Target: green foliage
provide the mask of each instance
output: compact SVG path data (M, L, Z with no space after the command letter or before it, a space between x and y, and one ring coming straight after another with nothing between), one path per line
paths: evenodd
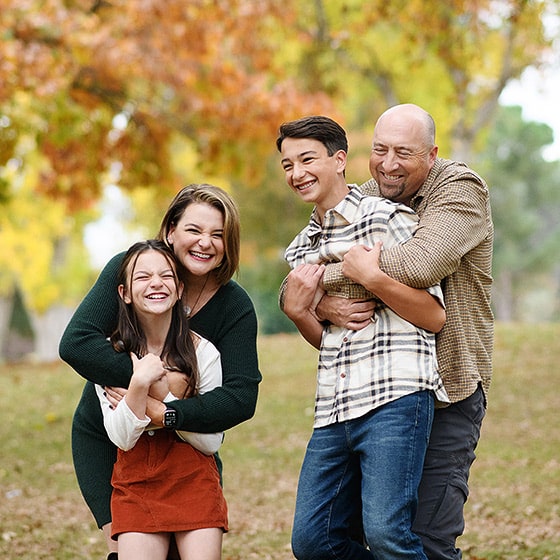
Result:
M269 261L262 259L258 264L251 267L243 267L240 272L239 281L248 291L254 303L259 323L259 332L266 334L272 334L284 332L292 332L296 330L294 325L280 310L278 304L278 292L281 282L289 270L285 264L279 260Z
M471 476L471 491L466 511L467 521L466 534L460 541L464 560L559 560L560 522L556 492L560 479L560 466L557 459L560 435L556 428L560 393L555 390L560 349L560 325L497 324L493 380L490 391L489 407ZM21 364L0 367L0 375L4 382L0 396L0 439L3 443L0 483L2 515L0 519L0 555L6 560L29 558L40 560L86 560L106 557L104 541L80 494L73 472L70 449L71 418L84 382L65 365ZM258 346L263 379L255 418L227 432L221 454L224 465L224 488L228 503L231 529L224 539L224 560L292 560L289 542L298 474L312 425L317 353L296 334L260 337Z
M529 285L540 285L538 280L543 273L550 273L560 258L560 225L558 221L558 212L560 208L560 162L546 161L543 157L544 148L552 143L553 137L551 128L546 124L524 121L520 107L500 107L485 148L474 166L486 180L490 188L495 235L493 271L498 284L503 285L506 277L511 290L511 306L515 306ZM520 311L513 308L514 316Z
M28 338L33 336L33 329L20 291L16 286L12 306L12 310L8 326L9 329L14 331L23 336Z
M556 212L550 210L560 204L560 192L557 187L560 176L559 162L549 162L543 159L543 149L552 143L552 130L546 124L523 121L520 107L502 107L499 112L484 154L479 166L491 187L494 220L496 227L496 250L495 267L498 272L505 268L521 271L540 266L550 266L553 255L548 254L543 258L543 249L548 251L546 238L557 233L559 227Z
M283 279L290 270L283 257L284 251L290 242L308 222L311 208L300 200L287 184L281 167L279 154L276 150L266 161L266 180L256 188L245 188L237 184L232 192L239 206L242 226L242 260L239 281L251 295L258 313L260 331L266 334L294 331L294 326L278 308L278 290Z
M422 105L433 114L438 124L438 142L443 151L453 157L467 156L474 138L485 128L501 91L509 79L518 77L527 65L537 64L553 42L544 34L543 11L555 2L515 0L499 7L490 0L473 3L457 0L445 2L429 1L332 1L318 0L312 3L298 3L294 7L299 41L301 45L298 70L301 80L310 87L323 89L338 100L338 105L352 126L373 125L374 118L388 106L405 102L414 102Z

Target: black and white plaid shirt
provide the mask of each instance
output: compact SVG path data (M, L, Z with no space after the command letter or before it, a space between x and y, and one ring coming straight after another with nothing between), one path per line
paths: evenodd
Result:
M360 417L383 404L420 390L433 390L438 401L449 402L437 370L434 335L407 322L379 301L376 310L376 321L358 332L332 325L324 328L319 357L314 427L319 427ZM353 185L347 196L333 209L326 211L322 225L314 211L308 225L292 242L286 250L285 258L292 268L304 263L325 263L340 262L347 251L356 244L373 247L376 241L382 241L384 250L404 242L412 236L418 220L413 211L407 207L378 197L365 196ZM427 289L431 294L443 301L440 285Z

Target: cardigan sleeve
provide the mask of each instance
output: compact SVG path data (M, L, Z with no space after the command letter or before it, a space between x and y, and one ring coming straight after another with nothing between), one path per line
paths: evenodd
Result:
M132 373L132 363L127 353L117 353L107 339L115 329L117 323L118 309L117 274L124 252L112 258L102 271L97 280L73 315L63 334L59 346L59 356L84 378L100 385L127 387Z
M203 394L187 399L174 401L167 405L178 411L178 427L182 430L206 433L224 431L249 419L254 415L258 394L258 386L262 378L258 365L257 346L257 319L253 305L247 293L235 281L230 281L191 319L191 326L195 331L211 341L220 352L222 369L222 386Z
M207 339L201 339L197 348L197 357L199 372L198 392L202 395L222 385L222 375L220 355L216 348ZM212 455L218 451L223 441L224 432L205 433L177 430L176 433L182 440L188 443L206 455ZM176 400L177 398L170 394L171 399L164 399L165 403Z

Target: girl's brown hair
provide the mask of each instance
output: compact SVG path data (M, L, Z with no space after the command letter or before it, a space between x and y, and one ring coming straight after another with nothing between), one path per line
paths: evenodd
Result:
M179 298L172 310L172 319L161 356L162 361L171 369L184 373L187 379L187 388L182 398L195 395L198 384L198 372L196 352L190 331L188 319ZM144 356L148 351L146 338L134 307L134 302L127 304L123 298L119 298L119 310L117 327L110 338L115 350L122 352L133 353L140 357ZM163 255L175 273L175 283L178 294L180 285L177 272L179 264L171 248L159 240L148 240L136 243L129 248L121 264L118 274L118 285L122 284L126 290L130 290L130 282L140 255L148 251L155 251Z

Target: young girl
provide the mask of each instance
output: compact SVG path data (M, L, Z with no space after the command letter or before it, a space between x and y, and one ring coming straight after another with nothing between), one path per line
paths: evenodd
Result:
M120 309L118 326L111 339L115 349L130 353L133 363L133 372L128 391L116 407L111 405L102 388L98 389L108 436L119 448L112 479L112 537L117 540L120 560L166 559L172 533L182 560L217 560L221 558L222 533L227 530L227 506L221 489L219 473L213 455L220 446L222 434L200 434L174 431L173 408L164 413L164 425L172 429L154 429L146 412L149 398L165 401L193 397L221 385L220 355L211 343L188 329L188 320L180 301L183 287L178 279L176 259L172 250L160 241L151 240L134 244L128 251L120 267L119 280Z

